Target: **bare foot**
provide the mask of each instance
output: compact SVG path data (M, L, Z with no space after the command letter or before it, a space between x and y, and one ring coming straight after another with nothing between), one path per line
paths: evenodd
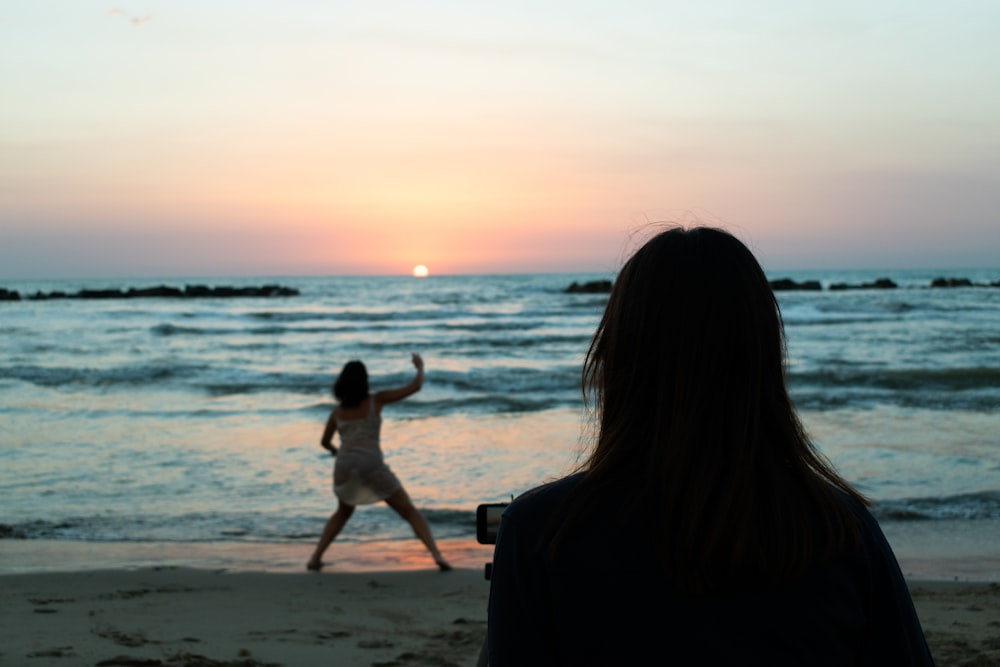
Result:
M307 570L312 571L319 571L323 568L324 564L320 561L310 560L306 565Z
M435 562L441 572L451 571L453 568L447 561L442 558L436 558Z

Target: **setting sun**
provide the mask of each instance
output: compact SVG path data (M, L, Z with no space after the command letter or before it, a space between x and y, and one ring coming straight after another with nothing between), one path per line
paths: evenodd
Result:
M427 277L429 273L428 268L424 265L421 264L414 267L412 272L414 277Z

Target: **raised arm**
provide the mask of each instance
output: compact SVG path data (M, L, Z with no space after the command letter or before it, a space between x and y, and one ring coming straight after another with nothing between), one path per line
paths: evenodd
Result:
M375 394L374 398L379 406L401 400L415 393L421 389L423 383L424 373L424 367L422 357L418 354L414 353L412 356L412 362L416 370L415 378L405 386L395 389L384 390Z

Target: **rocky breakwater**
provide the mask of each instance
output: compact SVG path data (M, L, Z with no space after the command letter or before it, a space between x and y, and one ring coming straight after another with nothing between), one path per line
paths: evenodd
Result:
M871 282L853 283L831 283L827 289L831 291L858 290L897 289L899 285L890 278L879 278ZM769 281L773 291L819 291L824 289L818 280L810 280L798 282L788 278L783 278ZM993 281L988 283L977 283L965 278L946 278L940 277L932 280L927 287L934 288L982 287L1000 287L1000 280Z
M195 298L282 297L299 296L299 289L273 284L258 286L246 286L242 287L226 286L188 285L182 288L164 285L139 288L117 289L82 289L75 292L54 291L50 292L36 292L23 297L18 291L0 288L0 301L37 300L68 299L118 299L141 298Z
M563 291L566 293L572 293L595 294L610 293L612 286L612 280L595 280L582 283L574 281Z

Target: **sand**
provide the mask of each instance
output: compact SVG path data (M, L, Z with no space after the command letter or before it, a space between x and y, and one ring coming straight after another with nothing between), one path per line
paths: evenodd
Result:
M52 565L0 575L0 665L21 666L131 665L136 666L282 665L290 667L318 665L383 667L475 665L485 631L488 585L483 569L490 548L468 543L446 543L446 551L458 568L444 574L430 567L424 554L408 548L378 556L344 546L337 553L345 558L316 574L290 567L283 571L240 571L171 565L150 565L139 559L130 565L107 558L96 562L114 567L60 572ZM930 645L939 666L1000 665L1000 584L993 582L911 580L911 590ZM14 542L4 540L8 563Z
M233 573L168 567L136 571L101 571L1 576L0 665L349 665L475 665L485 631L487 583L480 570L462 569L446 573L429 570L370 573L271 574L267 573Z
M910 581L911 593L929 645L938 667L980 666L1000 666L1000 583L942 582Z

